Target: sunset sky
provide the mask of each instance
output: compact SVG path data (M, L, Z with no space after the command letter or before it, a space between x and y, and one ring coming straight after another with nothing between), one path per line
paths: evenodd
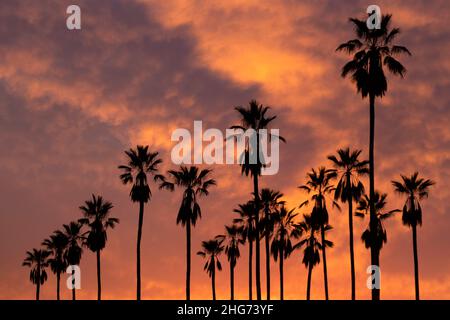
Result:
M388 209L402 208L403 199L393 191L390 181L415 171L436 181L429 198L423 202L423 226L418 233L421 291L423 299L450 299L450 109L450 26L450 2L444 0L380 1L266 1L262 0L166 1L121 0L103 1L47 1L1 0L0 9L0 299L34 299L35 288L29 280L29 269L21 266L26 251L39 246L43 239L66 223L82 217L78 207L93 194L99 194L114 204L112 215L121 219L117 228L110 232L106 249L102 253L102 291L104 299L135 299L135 253L138 207L129 200L129 187L121 184L117 166L126 162L123 151L137 144L147 144L163 158L162 172L177 167L170 160L172 130L179 128L192 129L194 120L202 120L204 128L226 129L240 120L233 108L254 99L273 108L269 112L278 116L273 125L288 142L280 146L280 169L278 175L262 177L259 185L283 191L289 208L297 207L306 197L296 186L304 184L306 172L321 165L329 165L326 156L345 146L363 149L363 157L368 158L368 100L362 100L351 82L340 77L340 69L349 57L334 51L339 44L354 37L348 17L365 18L368 4L380 5L382 13L393 13L393 25L402 28L397 43L407 46L414 55L400 58L409 71L404 80L388 75L389 91L382 100L377 100L376 137L376 188L388 194ZM162 191L152 184L153 199L145 208L142 250L142 299L185 299L185 232L175 223L182 193ZM250 199L251 180L241 175L238 165L213 165L214 176L218 183L209 196L200 200L203 216L193 231L191 296L195 299L211 299L210 281L203 269L204 261L196 255L201 242L224 232L224 224L231 223L235 206ZM388 241L381 253L381 296L385 299L414 299L414 281L411 231L402 224L399 214L386 223ZM342 212L332 209L329 222L334 228L328 235L336 246L327 252L330 299L349 299L351 291L348 245L348 215L344 204ZM370 254L359 239L369 220L355 219L356 298L371 298L366 283ZM305 299L307 270L301 263L302 251L296 251L286 262L285 299ZM86 249L81 262L82 281L76 298L95 299L97 294L95 254ZM236 295L240 300L248 297L247 266L247 247L243 247L236 271ZM69 31L66 27L66 6L76 3L82 8L82 30ZM223 255L224 270L217 277L218 299L229 299L229 268ZM324 299L322 264L313 271L312 299ZM43 299L55 299L55 277L52 273L40 292ZM272 263L272 296L279 297L278 267ZM62 298L69 299L72 293L65 288L65 274L62 278Z

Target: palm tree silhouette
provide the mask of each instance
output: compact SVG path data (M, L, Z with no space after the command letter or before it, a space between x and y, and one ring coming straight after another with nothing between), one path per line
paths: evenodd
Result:
M202 242L202 246L203 250L196 253L205 258L209 258L205 264L204 269L208 274L211 279L212 291L213 300L216 300L215 277L216 267L220 271L223 269L219 260L219 255L224 251L224 246L222 245L223 239L217 238L211 240Z
M361 238L365 245L367 249L371 248L375 248L379 253L384 245L383 244L387 242L387 233L383 223L383 221L391 217L395 213L401 211L397 209L388 211L384 211L387 203L387 194L385 193L382 194L376 191L374 196L376 215L376 226L375 233L373 233L370 224L369 225L362 235ZM365 194L359 201L355 215L362 218L366 215L370 213L370 198Z
M68 242L64 254L65 260L67 261L68 265L75 266L79 265L81 260L82 254L83 252L82 245L86 239L85 237L85 233L82 232L82 224L77 221L71 221L68 225L64 224L63 227L64 236L66 237ZM76 300L75 283L75 271L73 268L72 273L72 300Z
M276 212L274 218L275 222L275 226L273 238L271 246L271 252L275 261L279 260L280 291L280 300L284 300L284 274L283 272L284 260L288 258L293 249L291 239L300 237L302 231L294 221L294 220L297 215L294 211L294 209L288 211L284 205Z
M158 166L163 162L158 156L158 152L149 152L149 147L137 145L136 149L130 149L125 152L128 161L127 165L120 165L118 168L124 172L119 176L123 184L132 184L130 195L132 202L139 202L139 217L137 237L137 273L137 300L141 300L141 272L140 255L142 231L144 212L144 206L151 198L151 191L148 182L147 174L152 176L155 182L163 180L163 176L158 173Z
M336 189L330 182L338 176L335 169L327 169L324 167L319 167L317 171L313 168L307 175L308 180L305 185L299 186L299 188L312 195L309 200L307 200L299 206L302 207L309 204L310 201L313 202L313 207L311 215L312 219L320 226L322 244L326 242L325 233L329 220L329 216L326 204L326 196L332 193ZM322 254L324 277L325 300L329 300L328 287L327 267L326 260L326 246L322 246ZM340 207L335 200L331 199L333 206L337 207L340 211Z
M42 245L46 247L47 251L49 251L51 255L48 260L48 263L53 273L56 274L57 282L57 300L60 300L60 283L61 273L64 273L67 267L67 262L64 256L64 251L68 244L68 238L61 231L57 230L48 238L43 241Z
M199 170L198 167L192 166L189 168L181 166L179 171L172 170L168 171L168 176L172 181L164 180L160 187L173 191L175 186L180 187L184 190L181 203L176 222L186 228L186 300L190 300L190 284L191 262L191 225L195 227L197 220L201 218L201 209L197 197L203 195L207 196L209 192L208 188L216 184L215 180L210 178L212 170L208 169Z
M224 235L220 235L215 238L222 241L226 240L227 242L225 249L225 253L229 262L230 266L230 300L234 300L234 271L237 261L240 257L239 245L245 243L242 237L243 226L239 226L235 224L229 226L225 226L226 234Z
M356 38L343 43L337 47L336 51L344 51L350 54L354 54L352 59L343 66L341 76L344 77L350 75L352 80L356 85L358 93L361 93L363 99L369 96L370 110L370 132L369 155L370 183L370 199L374 199L375 194L374 169L375 108L375 97L383 98L388 89L386 76L384 72L383 65L393 74L403 77L406 72L406 68L393 56L404 53L411 55L410 51L404 46L393 45L392 42L400 32L399 28L390 28L392 15L382 15L379 29L369 29L365 20L361 20L354 18L348 19L355 27ZM370 210L370 229L375 230L377 226L377 218L373 204ZM379 266L379 255L374 246L371 250L371 264ZM380 290L375 288L372 291L372 300L380 300ZM371 205L375 202L371 200Z
M354 252L353 229L353 201L358 202L361 197L364 193L364 186L359 178L368 174L369 172L368 165L369 161L365 160L361 161L358 159L362 151L360 150L356 150L350 151L350 148L336 150L338 155L331 155L327 158L331 160L338 173L339 178L334 195L334 200L339 200L343 203L348 203L349 237L350 260L351 264L351 285L352 291L351 295L353 301L356 297L355 284L355 271Z
M314 266L320 263L320 250L322 250L324 246L328 247L332 247L333 245L332 241L326 240L322 245L319 241L315 234L319 232L321 226L309 215L303 214L303 221L299 225L302 230L307 236L294 246L293 250L304 247L302 263L308 268L307 287L306 299L310 300L312 273ZM325 232L326 232L332 229L332 227L328 225L324 228Z
M244 241L248 241L249 245L249 256L248 260L249 266L248 270L249 284L249 300L252 300L253 296L253 289L252 282L253 274L252 270L253 252L253 242L256 237L255 229L256 230L254 214L254 201L248 201L247 203L238 205L238 208L233 210L235 213L239 214L240 218L233 219L233 223L235 223L242 227L242 237Z
M260 144L260 134L259 130L267 129L269 124L276 118L276 116L266 117L266 113L270 108L259 103L255 100L250 100L248 107L239 106L234 109L241 115L241 125L235 125L230 128L245 130L251 129L255 130L256 138L256 150L253 150L247 142L245 152L241 155L242 169L241 173L253 177L254 211L255 223L257 236L255 245L256 285L257 299L261 300L260 262L259 221L259 215L260 205L258 179L264 166L262 151L259 146ZM252 159L256 154L256 163L251 163L250 159ZM277 136L281 141L285 141L283 137Z
M101 265L100 260L101 250L105 249L107 238L107 229L116 227L114 226L119 223L119 219L110 217L110 212L113 207L112 202L104 201L101 196L92 195L92 200L87 200L84 205L79 207L85 217L79 220L79 222L89 227L85 244L92 252L96 253L97 265L97 282L98 290L97 299L101 301Z
M403 208L402 221L404 225L411 227L412 231L413 243L414 267L415 281L415 294L416 300L420 300L419 287L419 280L417 240L417 226L422 226L422 209L419 201L428 198L430 187L436 183L429 179L418 178L420 173L416 172L409 177L402 175L401 176L402 181L392 181L395 191L407 197Z
M27 255L22 264L22 266L26 266L31 268L30 272L30 276L29 278L32 283L36 285L36 300L39 300L40 296L40 287L44 284L48 277L45 268L48 267L48 258L51 253L49 251L41 249L35 249L35 248L31 251L27 251L26 254Z
M274 228L274 215L281 205L282 205L286 202L279 199L283 198L283 194L278 191L276 191L266 188L262 188L260 196L262 209L264 213L264 215L260 225L261 225L262 236L264 234L265 242L266 268L266 280L267 296L267 300L270 300L270 241Z

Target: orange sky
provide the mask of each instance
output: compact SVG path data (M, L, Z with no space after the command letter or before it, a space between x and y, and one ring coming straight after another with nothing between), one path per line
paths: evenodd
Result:
M78 208L92 193L101 194L115 205L113 214L121 219L120 225L110 233L107 248L102 252L103 296L107 299L133 299L135 295L135 248L138 208L127 199L129 190L119 182L117 166L124 161L123 150L138 143L149 144L163 156L163 171L170 169L171 131L179 127L192 128L193 120L203 120L204 127L224 129L238 121L233 106L247 104L252 97L271 107L278 117L274 125L288 141L281 149L279 175L261 178L261 186L282 190L290 207L297 206L305 197L296 187L304 182L306 172L312 167L328 164L325 156L347 145L367 151L368 133L368 102L360 99L350 81L340 79L340 69L347 57L334 51L338 44L353 37L347 17L363 17L368 3L361 1L305 1L220 0L200 2L183 0L165 1L77 1L82 11L82 31L68 31L65 27L65 8L74 1L27 1L3 0L0 5L0 260L0 299L34 299L34 288L28 280L28 270L20 266L26 251L36 246L55 229L80 216ZM450 299L450 257L448 253L450 156L449 63L450 36L447 24L450 7L448 1L377 1L383 13L393 13L393 24L403 30L397 41L410 49L414 56L402 58L409 72L404 80L389 77L389 93L377 105L376 188L388 193L388 209L401 207L401 199L393 193L390 180L417 170L437 183L424 205L424 223L419 232L419 251L422 297L426 299ZM185 232L175 221L181 194L157 190L153 185L153 200L146 206L142 250L143 299L184 299ZM233 207L249 198L252 186L248 178L242 177L238 166L213 166L218 185L201 203L204 216L193 232L192 298L210 299L210 283L197 252L201 242L223 232L223 225L231 222ZM387 222L388 242L381 253L382 299L412 299L414 291L411 231L402 225L400 215ZM328 254L330 298L347 300L350 296L347 214L333 211L330 219L334 229L329 236L336 245ZM285 298L305 299L307 269L301 264L301 252L295 252L286 263ZM367 299L371 294L365 285L369 254L358 238L368 222L355 220L357 297ZM82 285L77 297L84 299L96 298L95 256L86 250L81 263ZM237 267L236 282L237 298L247 298L247 252L245 247ZM322 265L313 270L313 299L323 299ZM229 298L227 265L217 278L218 298ZM42 299L55 298L55 282L53 274L43 288ZM278 266L272 265L272 296L278 297ZM64 288L62 296L69 299L71 293Z

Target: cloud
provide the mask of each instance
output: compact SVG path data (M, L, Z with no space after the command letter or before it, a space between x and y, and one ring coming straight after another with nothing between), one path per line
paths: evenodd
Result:
M124 150L138 143L151 145L163 159L162 171L173 167L169 160L171 131L178 127L191 128L194 120L203 120L205 126L224 130L239 120L233 106L244 105L253 97L272 107L270 112L279 116L273 124L289 142L281 145L280 170L279 175L261 178L261 186L281 189L291 208L296 206L306 197L296 186L304 183L309 168L327 164L326 156L345 146L363 149L363 156L367 157L368 127L368 101L362 100L349 80L340 78L340 69L348 57L334 52L338 44L353 36L348 16L364 16L366 2L213 1L199 5L189 1L122 1L102 2L80 1L82 12L82 30L74 32L65 29L65 11L68 1L44 1L34 2L2 0L0 15L0 131L0 193L4 200L0 216L1 298L33 298L33 289L24 268L19 268L25 250L38 245L44 237L62 224L78 217L77 207L94 192L114 202L114 212L122 221L111 234L104 255L104 274L105 298L134 298L135 241L137 222L137 207L128 200L129 186L120 185L117 166L125 161ZM402 58L409 71L404 80L389 76L389 95L377 101L376 176L377 188L389 194L389 208L401 207L404 201L392 192L389 181L416 170L438 182L429 200L424 203L424 224L419 233L422 291L425 298L446 298L449 293L447 272L450 262L445 254L450 244L444 235L450 224L447 213L450 149L448 74L449 35L443 19L447 2L410 1L407 6L380 1L381 11L394 13L393 23L403 28L398 40L410 48L414 56ZM174 222L182 194L160 191L152 184L153 200L146 206L143 245L143 272L144 298L183 298L185 231ZM201 199L203 217L193 232L193 254L199 249L200 242L221 233L233 216L232 210L251 196L251 180L241 176L238 166L213 166L218 183L209 196ZM389 240L382 253L383 298L413 298L412 256L409 230L401 224L399 216L386 224ZM332 210L331 221L335 228L329 235L337 246L329 252L330 293L332 298L347 298L349 294L347 215L344 208L342 213ZM286 280L287 298L305 297L306 273L298 251L286 262ZM364 279L369 255L359 238L368 221L357 221L355 225L358 297L369 298ZM209 278L202 271L203 261L193 255L192 294L195 298L210 298ZM86 250L82 261L83 283L82 298L95 298L95 258ZM236 288L238 297L247 297L247 249L243 248L238 267ZM313 273L313 298L323 298L322 272L320 264ZM228 296L228 272L226 267L217 280L219 298ZM54 298L54 281L52 276L43 293L45 298ZM277 265L272 263L273 295L277 295Z

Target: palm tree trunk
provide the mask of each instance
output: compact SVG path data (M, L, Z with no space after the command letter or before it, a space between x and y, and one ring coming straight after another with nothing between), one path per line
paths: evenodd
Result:
M255 230L256 236L255 257L256 260L255 263L256 272L255 270L256 282L256 286L257 300L261 300L261 292L260 269L260 253L259 224L259 196L258 179L258 175L254 173L253 175L255 204Z
M253 241L249 241L249 272L248 270L249 276L249 300L252 300L252 279L253 275L252 271L253 267L252 268L253 252Z
M230 300L234 300L234 265L231 260L230 263Z
M266 296L267 300L270 300L270 243L269 234L268 230L265 230L265 245L266 265L266 287L267 291ZM265 216L267 222L268 220L268 212L266 210Z
M215 262L214 257L211 262L214 266L212 273L211 279L212 285L212 294L214 302L216 300L216 296L215 281Z
M191 264L191 222L189 218L186 224L186 300L190 300L190 284Z
M137 245L137 264L136 268L137 272L137 301L141 300L141 258L140 260L141 244L142 230L143 222L144 206L144 202L140 200L139 207L139 219L138 224Z
M353 226L353 207L352 209L353 201L353 195L350 195L350 199L348 199L349 217L349 244L350 252L351 274L351 299L354 300L356 299L355 276L355 272L354 251ZM350 185L350 176L347 176L347 185Z
M40 263L38 263L37 271L38 277L38 279L36 287L36 300L39 300L40 298L40 284L41 274L41 270Z
M280 247L279 266L280 284L280 300L284 300L284 281L283 262L284 258L283 256L284 254L283 249L284 248Z
M313 267L311 262L309 262L308 270L307 287L307 294L306 299L309 300L310 300L310 293L311 285L312 271Z
M325 300L329 300L328 287L327 269L326 256L325 236L325 233L324 226L322 223L321 228L322 248L323 269L324 275L324 282L325 296Z
M97 257L97 279L98 291L98 295L97 299L100 300L101 300L101 273L100 256L100 251L99 249L96 253Z
M57 277L57 289L56 287L57 293L57 299L59 302L60 298L60 275L61 275L60 271L57 271L56 275Z
M376 215L374 203L375 185L375 180L374 176L375 172L374 161L374 149L375 127L375 96L371 92L369 96L370 100L370 131L369 154L369 158L370 198L370 230L371 234L375 234L376 230ZM371 265L379 267L379 253L373 244L371 247ZM380 300L380 289L373 287L372 290L372 300Z
M307 300L310 300L310 295L311 283L313 266L312 261L312 257L311 255L310 259L308 267L307 289ZM307 245L308 246L312 245L312 241L314 234L314 230L312 227L309 239ZM312 256L314 249L314 248L312 248L311 254Z
M415 283L415 294L416 300L420 300L419 289L419 272L418 259L417 240L417 227L418 226L414 225L412 227L413 243L414 263Z

